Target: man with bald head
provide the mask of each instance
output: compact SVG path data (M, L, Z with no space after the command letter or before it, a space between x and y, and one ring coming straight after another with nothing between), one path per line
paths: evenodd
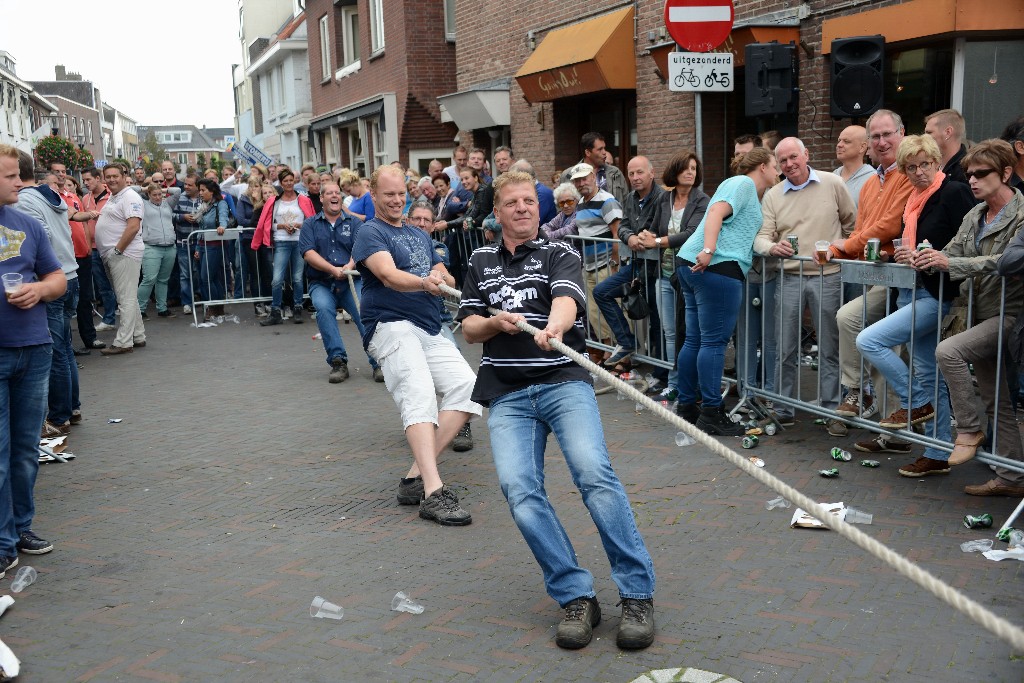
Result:
M594 287L594 299L609 325L619 348L606 363L611 365L628 360L638 347L637 340L627 321L617 300L623 296L624 286L637 278L641 281L650 312L648 355L663 359L660 321L657 313L656 296L660 271L660 248L657 228L652 225L655 209L664 190L655 182L654 168L647 157L637 156L630 160L626 168L631 190L624 201L623 216L618 229L618 239L629 248L628 252L620 251L620 269ZM654 374L662 382L667 381L668 371L660 367Z
M841 165L833 171L844 181L854 203L855 209L858 205L860 192L866 180L873 172L873 168L864 161L868 148L867 130L862 126L852 125L847 127L841 132L836 145L836 156Z
M786 179L766 192L762 202L763 224L754 241L754 249L758 254L783 258L783 283L776 298L776 335L778 342L779 376L775 386L782 395L794 398L798 396L797 367L800 358L801 326L803 303L809 308L818 339L820 366L820 387L819 406L835 410L840 400L840 374L838 360L838 331L835 316L841 305L840 267L816 257L815 242L822 241L828 245L851 234L856 218L854 204L840 177L831 173L817 173L809 164L808 150L799 138L789 137L780 141L775 150L780 169ZM844 423L830 418L825 426L831 436L843 436L848 432ZM793 424L793 409L777 402L776 410L783 424ZM795 254L788 239L790 235L797 235L799 252ZM814 257L817 261L810 263L790 258L795 255Z

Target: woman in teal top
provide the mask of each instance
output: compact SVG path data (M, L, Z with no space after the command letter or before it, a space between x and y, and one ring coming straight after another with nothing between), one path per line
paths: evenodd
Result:
M685 305L686 337L677 359L679 393L677 413L710 434L741 435L743 429L730 421L724 412L720 390L726 345L735 327L742 298L743 284L753 258L752 243L762 223L760 200L766 190L778 183L778 170L775 158L768 150L759 147L733 160L732 165L735 176L724 181L711 199L704 219L676 255L677 276ZM698 410L697 400L703 401Z

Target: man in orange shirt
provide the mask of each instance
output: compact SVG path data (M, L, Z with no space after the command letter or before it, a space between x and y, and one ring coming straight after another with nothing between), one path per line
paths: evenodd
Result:
M91 266L91 241L86 229L86 223L69 219L75 259L78 264L79 284L79 296L76 305L76 314L78 331L84 346L79 350L74 350L74 355L88 355L91 348L102 348L106 345L96 340L96 332L91 313L92 308L91 295L92 289ZM77 194L68 190L65 185L67 179L66 168L62 163L54 162L49 165L49 170L57 177L58 193L68 206L69 216L86 213L94 220L98 213L98 209L94 214L85 211L82 201ZM72 422L76 422L80 417L80 412L73 409Z
M831 257L847 259L863 259L868 238L876 238L880 240L879 251L890 255L894 252L892 240L902 235L902 216L912 188L908 178L896 166L897 151L906 132L899 114L881 108L867 119L867 127L872 156L879 164L874 175L866 180L860 192L856 225L850 237L832 243ZM839 348L842 384L849 388L849 393L836 411L841 417L868 416L875 413L879 407L873 405L874 399L862 390L861 358L856 346L856 338L860 331L885 316L890 290L883 286L872 286L863 296L859 296L840 308L836 317L840 335ZM884 377L872 368L871 375L877 395L881 396L885 386ZM909 444L890 444L903 450L890 451L884 443L882 451L904 453L909 452Z
M116 329L117 300L96 246L94 237L96 220L85 221L86 233L90 243L91 281L87 289L81 289L80 300L85 299L88 306L85 310L91 323L93 291L92 282L96 285L104 311L101 323L93 328L93 335L88 339L82 334L83 342L87 348L105 348L105 344L95 339L95 332ZM83 182L87 191L82 199L83 207L98 216L110 195L102 179L102 172L93 166L82 171ZM78 319L82 318L81 308Z

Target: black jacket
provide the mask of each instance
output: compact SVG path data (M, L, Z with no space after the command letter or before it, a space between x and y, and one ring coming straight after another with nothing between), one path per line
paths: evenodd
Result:
M953 180L948 175L943 181L939 189L928 200L922 208L917 225L916 239L918 244L927 239L935 250L942 250L957 233L965 216L977 203L970 189L966 184ZM934 298L939 298L939 280L945 280L943 287L943 298L947 301L951 301L958 295L959 287L952 284L947 273L921 273L921 283Z
M617 235L620 241L628 247L628 241L631 236L638 234L644 230L648 230L653 233L657 232L654 221L655 210L666 191L654 182L641 210L640 203L640 197L634 189L626 197L623 206L623 217L620 222ZM653 260L657 261L660 257L658 249L649 249L633 253L635 257Z

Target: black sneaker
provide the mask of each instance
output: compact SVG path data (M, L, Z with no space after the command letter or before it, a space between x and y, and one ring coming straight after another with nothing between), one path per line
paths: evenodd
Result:
M16 555L13 557L0 556L0 579L5 576L6 571L18 565L19 559Z
M696 427L712 435L729 436L742 436L745 430L740 424L732 422L728 415L718 406L711 407L702 407L699 418L695 424Z
M297 306L293 308L293 313L292 322L295 324L301 324L304 322L303 317L304 314L302 306Z
M329 383L340 383L349 378L350 374L348 369L346 360L342 358L336 358L332 360L332 368L329 374Z
M424 486L422 477L416 477L411 479L403 478L400 482L398 490L397 498L399 505L418 505L424 500Z
M420 503L419 517L447 526L462 526L470 524L472 520L469 512L460 507L457 494L448 485L443 485Z
M259 322L260 326L270 326L283 324L282 311L278 308L272 308L269 317Z
M579 649L585 647L592 639L593 628L601 622L601 612L599 604L596 598L590 598L580 597L569 602L565 607L565 614L562 621L558 624L555 643L560 647L566 649Z
M620 602L622 609L622 614L617 634L617 646L623 649L645 649L653 643L655 632L653 599L642 599L622 598Z
M20 533L16 546L19 551L27 554L38 555L49 553L53 550L53 544L39 537L30 530L28 530Z
M471 450L474 446L473 437L471 431L470 424L466 423L459 431L452 441L452 449L457 452L463 452Z

